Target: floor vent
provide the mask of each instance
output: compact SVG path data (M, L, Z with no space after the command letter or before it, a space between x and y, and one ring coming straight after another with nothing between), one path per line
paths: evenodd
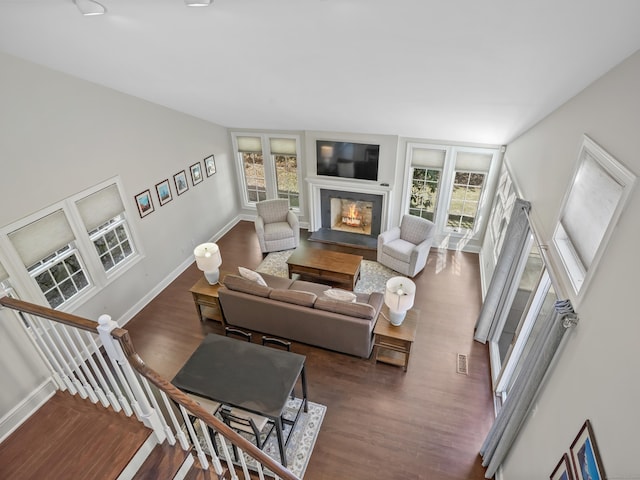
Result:
M468 375L468 359L466 354L457 354L457 373L461 374Z

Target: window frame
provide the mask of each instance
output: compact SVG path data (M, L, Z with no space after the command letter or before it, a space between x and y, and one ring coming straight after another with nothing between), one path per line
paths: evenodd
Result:
M575 308L579 305L598 265L620 216L623 212L636 180L636 175L629 170L587 135L583 135L576 165L561 205L552 237L550 250L551 256L555 263L559 264L565 288L568 293ZM565 229L562 223L573 193L583 190L591 191L598 190L590 185L579 184L581 170L587 159L594 160L597 165L608 178L620 186L620 191L618 197L609 199L614 201L615 206L612 210L609 217L601 225L603 229L602 237L589 264L585 265L581 259L569 233Z
M37 282L23 262L9 238L9 234L31 223L39 220L61 209L75 237L71 244L90 284L55 309L59 311L70 312L79 307L131 268L144 257L140 241L130 219L137 217L131 213L129 203L124 201L122 184L119 177L113 177L65 199L48 206L33 214L0 228L0 259L8 274L8 278L21 297L40 303L49 304ZM77 206L76 202L115 183L124 210L122 214L134 253L108 271L104 270L96 248L87 231Z
M437 203L438 209L435 213L434 223L436 227L436 243L444 242L448 243L447 248L462 249L479 252L481 248L482 238L486 229L493 198L489 193L494 192L501 163L501 147L481 147L457 145L449 145L415 142L407 142L406 147L405 172L405 180L401 203L401 212L407 215L410 211L410 198L414 167L425 168L434 168L413 164L413 151L427 149L444 151L445 155L442 168ZM447 225L449 208L452 195L456 169L456 159L458 153L465 153L491 155L491 160L486 170L460 170L467 172L485 174L485 179L480 196L473 229L469 230L465 229L455 231ZM472 239L474 244L469 245Z
M270 140L272 139L288 139L295 140L296 144L297 178L299 206L291 206L291 210L298 214L304 211L304 199L302 193L302 173L303 157L302 153L300 135L295 134L272 132L263 132L259 133L246 131L235 131L231 133L233 151L236 159L235 163L238 174L238 186L241 193L241 199L243 208L248 209L255 209L256 201L251 201L248 197L246 179L244 169L244 161L242 153L238 151L238 137L259 137L261 141L263 162L265 178L266 199L275 199L279 198L278 191L275 156L281 154L272 154Z

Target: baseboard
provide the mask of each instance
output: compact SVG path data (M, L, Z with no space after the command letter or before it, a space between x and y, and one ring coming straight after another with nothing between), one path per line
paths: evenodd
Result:
M182 263L171 272L159 283L122 315L117 321L118 325L122 327L127 323L147 305L165 288L169 285L191 265L194 261L193 255L190 254ZM242 218L239 215L229 222L208 241L214 242L218 240L235 226Z
M0 443L3 441L55 394L57 388L52 378L50 378L41 384L35 389L24 399L10 411L0 419Z

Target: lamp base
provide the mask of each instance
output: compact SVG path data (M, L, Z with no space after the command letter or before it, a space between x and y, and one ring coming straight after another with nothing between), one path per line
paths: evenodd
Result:
M389 311L389 320L392 326L400 326L403 322L406 316L406 312L397 312L390 310Z
M208 272L204 272L204 275L209 284L213 285L218 283L220 275L220 273L219 269L216 269L216 270Z

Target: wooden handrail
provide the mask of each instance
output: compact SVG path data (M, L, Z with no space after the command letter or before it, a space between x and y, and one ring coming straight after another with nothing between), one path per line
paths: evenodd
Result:
M233 444L237 446L261 463L283 480L299 480L297 476L270 457L252 443L238 434L233 430L152 369L148 367L136 351L127 330L117 327L111 331L111 336L120 343L130 365L143 376L172 399L181 405L219 433ZM97 334L98 323L88 319L9 297L4 295L0 300L0 305L15 310L20 311Z

